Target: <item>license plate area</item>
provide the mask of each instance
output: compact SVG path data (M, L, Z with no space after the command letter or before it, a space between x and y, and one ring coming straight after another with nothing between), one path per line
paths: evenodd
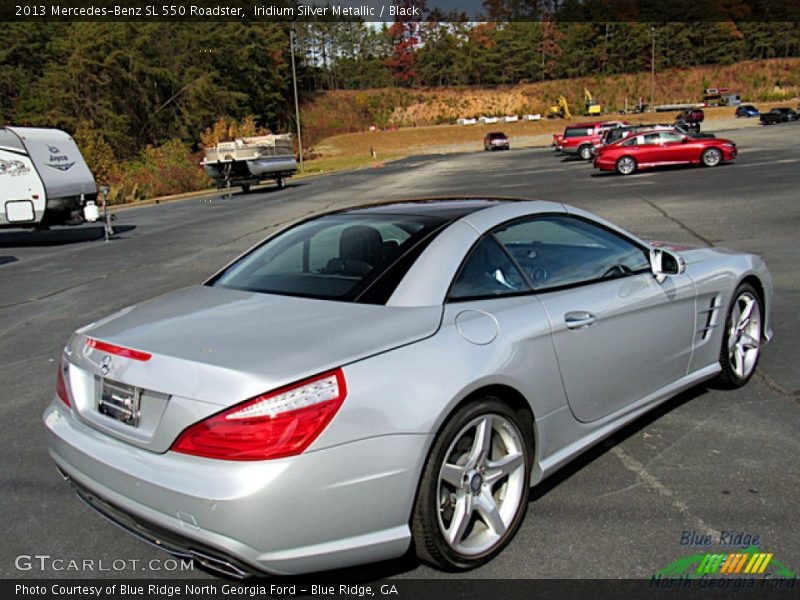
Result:
M141 388L101 378L101 392L98 401L98 412L134 428L139 426L141 394Z

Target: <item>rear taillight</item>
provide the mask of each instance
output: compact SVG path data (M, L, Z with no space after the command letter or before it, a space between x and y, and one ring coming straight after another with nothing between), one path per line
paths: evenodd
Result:
M248 461L273 459L300 454L320 435L339 409L346 395L346 383L341 369L326 373L268 393L244 402L191 426L180 435L171 448L175 452L216 459Z
M71 404L67 390L65 375L66 367L62 358L58 367L56 394L63 401L66 406L71 408Z

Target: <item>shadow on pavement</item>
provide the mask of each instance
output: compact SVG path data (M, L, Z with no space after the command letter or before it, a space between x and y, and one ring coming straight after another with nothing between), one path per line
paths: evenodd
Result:
M38 246L45 247L58 246L84 242L104 240L104 226L92 226L68 228L59 228L42 231L22 231L0 232L0 247L34 247ZM137 229L135 225L114 225L115 236Z
M709 388L705 385L701 384L672 398L638 418L571 461L552 475L531 489L529 500L529 504L541 498L576 473L633 435L641 431L673 410L694 399L706 393Z

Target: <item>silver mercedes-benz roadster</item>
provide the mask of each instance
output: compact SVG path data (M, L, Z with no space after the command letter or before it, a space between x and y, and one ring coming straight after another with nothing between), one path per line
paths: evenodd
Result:
M55 395L44 416L52 458L83 500L117 525L165 550L232 576L303 573L398 557L413 546L419 558L446 569L469 569L490 560L511 540L526 512L529 489L587 448L680 391L712 377L727 388L745 385L756 369L760 348L770 337L771 276L760 257L718 249L679 247L647 242L587 212L553 202L470 199L401 202L340 211L307 219L269 237L201 285L146 301L76 331L63 351Z

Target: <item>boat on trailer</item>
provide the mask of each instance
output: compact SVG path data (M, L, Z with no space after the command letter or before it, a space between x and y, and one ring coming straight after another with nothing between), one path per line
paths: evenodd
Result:
M205 150L205 157L201 163L207 174L215 180L219 189L234 187L241 187L246 194L252 186L266 180L274 180L280 189L284 187L286 180L296 172L297 168L291 134L272 134L270 135L238 138L233 141L221 142Z

